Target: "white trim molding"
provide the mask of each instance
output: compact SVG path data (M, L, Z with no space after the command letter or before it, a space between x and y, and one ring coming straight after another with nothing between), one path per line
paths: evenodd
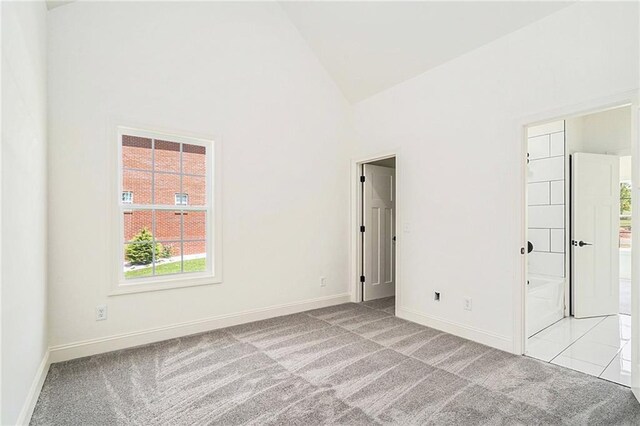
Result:
M227 327L305 311L350 302L350 293L344 293L296 302L255 309L242 312L222 315L160 327L66 344L50 347L50 361L54 363L143 345L180 337L206 332Z
M26 398L25 402L16 422L17 425L27 425L29 424L45 380L47 376L51 362L50 359L50 352L48 349L45 353L37 371Z
M432 316L403 307L398 307L395 315L400 318L426 326L470 340L501 350L513 353L513 341L511 337L500 335L473 327L468 326L452 322L448 320Z

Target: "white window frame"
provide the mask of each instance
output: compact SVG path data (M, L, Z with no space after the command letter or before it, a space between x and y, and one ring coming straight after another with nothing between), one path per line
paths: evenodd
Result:
M133 204L134 197L133 195L133 191L128 191L124 190L120 193L122 194L121 199L123 204ZM130 199L129 201L125 201L124 198L124 194L126 193L130 195Z
M187 193L181 192L183 193L175 193L174 196L174 205L179 206L184 206L189 205L189 196ZM182 197L184 197L185 201L183 204L182 200Z
M222 248L221 233L222 228L220 202L221 198L220 177L221 168L219 151L221 147L214 140L196 137L178 135L170 133L146 130L120 126L117 130L117 179L117 197L114 203L115 227L111 227L113 236L113 265L114 275L113 284L109 294L113 296L118 295L222 283L222 259L221 252ZM206 147L206 206L172 205L161 205L126 203L122 201L123 184L122 139L124 135L153 139L157 139ZM125 279L122 263L124 245L124 212L152 209L159 210L205 211L207 216L206 227L206 270L202 272L179 273L175 274Z

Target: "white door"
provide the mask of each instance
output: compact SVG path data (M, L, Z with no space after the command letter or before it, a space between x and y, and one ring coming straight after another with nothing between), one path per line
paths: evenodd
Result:
M364 222L363 243L363 264L364 276L363 297L364 301L393 296L395 291L395 169L391 168L364 164L364 168L363 203Z
M572 252L572 278L574 293L574 316L579 318L617 314L619 310L619 190L619 160L617 156L583 153L573 153L572 158L571 186L572 234L571 246Z

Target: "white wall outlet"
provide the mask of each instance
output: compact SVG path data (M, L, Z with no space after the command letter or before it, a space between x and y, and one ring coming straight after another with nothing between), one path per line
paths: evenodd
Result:
M464 309L470 311L472 310L472 299L470 298L465 298L464 301Z
M99 305L97 306L96 307L96 321L100 321L108 319L107 318L107 305Z
M408 222L404 222L403 227L403 232L406 233L410 233L411 231L411 224Z
M326 277L320 277L320 287L325 287L326 285Z

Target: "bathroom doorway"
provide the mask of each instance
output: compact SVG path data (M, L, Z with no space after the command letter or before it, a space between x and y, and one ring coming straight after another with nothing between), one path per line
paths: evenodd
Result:
M631 236L633 231L631 205L632 108L629 104L592 113L527 127L527 281L525 295L526 355L548 362L576 370L627 386L631 386Z

